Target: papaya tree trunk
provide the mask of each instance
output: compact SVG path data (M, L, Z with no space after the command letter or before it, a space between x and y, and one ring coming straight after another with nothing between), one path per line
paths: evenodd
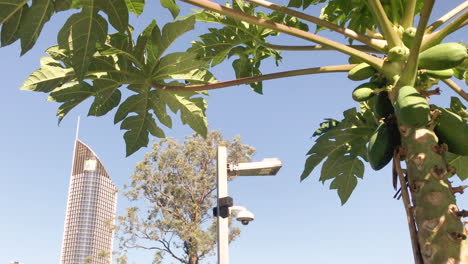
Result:
M439 145L437 136L432 130L425 128L410 128L400 125L400 130L402 142L402 147L407 168L408 181L413 203L412 209L418 231L418 238L421 254L425 264L468 264L468 253L467 232L461 219L460 209L456 205L455 193L448 178L452 175L453 171L448 166L442 154L447 148L443 145Z

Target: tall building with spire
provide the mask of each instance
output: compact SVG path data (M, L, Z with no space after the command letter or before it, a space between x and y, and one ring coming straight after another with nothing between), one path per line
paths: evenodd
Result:
M66 214L64 231L61 254L61 264L110 264L112 261L112 254L114 233L112 227L115 218L117 198L117 191L112 181L98 157L93 150L76 137L75 143Z

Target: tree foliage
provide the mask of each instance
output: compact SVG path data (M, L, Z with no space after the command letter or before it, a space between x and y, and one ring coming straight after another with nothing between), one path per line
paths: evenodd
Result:
M243 144L239 135L230 140L223 139L218 131L209 132L206 139L198 135L187 137L183 144L172 139L164 139L153 144L152 150L145 155L144 160L138 163L131 177L131 183L125 187L125 195L135 206L126 209L126 214L118 217L120 246L124 251L134 248L150 249L155 252L155 263L161 263L166 258L174 259L181 263L196 264L213 253L216 242L216 221L213 222L212 209L216 204L216 151L219 144L227 147L229 161L234 163L250 161L251 157L255 151L252 147ZM230 235L231 241L241 233L239 228L231 226Z

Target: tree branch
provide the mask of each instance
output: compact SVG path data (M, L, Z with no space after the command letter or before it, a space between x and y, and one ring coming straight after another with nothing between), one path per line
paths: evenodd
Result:
M426 28L426 32L424 33L428 34L431 33L440 26L445 23L452 18L461 12L465 9L468 8L468 1L465 1L450 11L448 12L433 23Z
M434 32L424 37L421 47L421 51L423 51L442 41L446 36L459 29L461 25L465 25L468 18L468 10L461 15L452 21L446 26L440 30L436 32Z
M466 101L468 101L468 93L467 93L459 86L453 81L450 79L442 79L443 82L454 91L462 97Z
M296 17L300 18L315 24L326 28L361 42L374 49L382 51L385 49L386 44L386 40L380 40L368 37L368 36L360 34L350 29L339 26L324 20L317 17L293 10L286 7L282 6L263 0L246 0L248 1L264 7L290 15Z
M287 45L283 45L273 44L265 42L260 42L261 45L270 48L279 50L296 51L306 51L327 50L336 50L327 46L319 45L291 46ZM350 45L348 46L361 51L376 53L382 53L382 51L378 50L377 50L366 45Z
M347 72L355 66L355 64L351 64L347 65L328 66L312 68L281 72L269 74L258 76L246 77L228 81L206 84L202 84L182 86L174 86L162 85L158 83L153 83L152 86L157 89L162 89L170 91L199 91L216 89L239 85L257 82L274 79L288 77L304 75L321 73L340 72Z
M314 34L302 30L277 23L243 13L207 0L180 0L184 2L231 17L235 19L257 25L300 38L321 44L325 46L329 46L340 52L356 57L366 62L378 70L382 68L383 60L348 46Z
M414 22L414 18L417 0L407 0L406 3L402 20L402 25L405 29L409 27L412 27Z
M392 24L385 12L380 1L381 0L368 0L369 5L372 13L377 21L382 34L387 40L389 45L389 49L393 47L398 46L401 44L401 40L394 29Z
M410 54L407 61L406 66L403 71L397 87L402 87L406 85L413 85L415 81L417 71L419 54L420 53L421 43L423 39L425 29L429 19L435 0L425 0L421 13L416 33L410 49Z

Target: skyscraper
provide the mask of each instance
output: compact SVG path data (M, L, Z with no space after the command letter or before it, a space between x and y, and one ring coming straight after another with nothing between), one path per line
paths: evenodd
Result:
M114 221L116 210L117 191L109 176L98 157L88 146L76 138L75 145L70 183L64 231L61 254L61 264L110 264L112 260L112 254L114 232L111 227Z

